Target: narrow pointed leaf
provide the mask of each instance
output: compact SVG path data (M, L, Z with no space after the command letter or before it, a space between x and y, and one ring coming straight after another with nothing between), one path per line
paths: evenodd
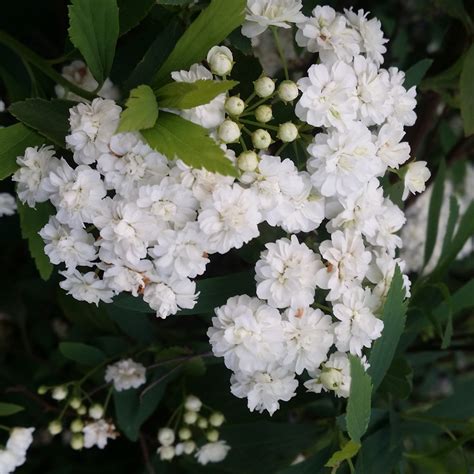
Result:
M141 85L130 92L130 96L126 103L126 107L121 116L118 132L129 132L152 128L155 124L158 117L158 107L156 99L152 89L146 85Z

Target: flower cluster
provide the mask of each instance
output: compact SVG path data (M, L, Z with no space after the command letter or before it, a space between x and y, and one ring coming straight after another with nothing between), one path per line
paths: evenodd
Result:
M7 193L0 193L0 217L13 215L16 211L17 208L16 204L15 199L11 194Z
M34 428L14 427L16 428L11 429L9 438L4 449L0 449L0 472L3 474L8 474L15 471L16 468L24 464L26 460L26 453L28 449L33 441L33 436Z
M193 395L189 395L184 402L184 415L174 424L178 427L174 430L168 427L161 428L158 433L158 440L160 445L157 451L161 460L170 461L177 456L188 455L194 454L199 464L206 465L209 463L217 463L223 461L231 448L227 444L225 440L219 440L219 431L217 430L225 421L224 416L219 412L212 412L208 417L204 417L201 412L204 408L200 399ZM194 437L204 434L207 442L198 447ZM179 441L175 445L176 437ZM170 423L175 420L171 419ZM180 427L177 426L181 423Z
M283 238L267 245L255 267L256 297L244 295L230 298L225 305L217 309L208 333L214 354L224 358L225 365L232 371L231 392L238 397L248 399L249 409L274 413L281 401L287 401L295 395L298 384L297 376L306 371L311 379L304 384L309 391L331 390L338 396L348 397L350 387L350 367L348 354L356 355L367 368L364 352L382 334L383 324L379 316L397 264L403 272L404 262L395 256L403 241L397 234L405 222L405 215L384 193L380 180L388 171L405 176L405 193L422 191L429 174L423 162L411 163L406 169L398 170L410 157L410 146L403 141L404 127L415 123L415 87L407 91L403 86L404 73L395 68L381 69L386 40L377 19L369 19L367 13L347 10L341 15L328 6L316 6L311 17L302 19L293 8L298 2L272 2L257 0L251 3L243 33L262 31L267 25L288 27L287 21L297 23L296 41L302 47L319 54L320 61L309 68L306 76L297 81L301 94L295 108L298 118L317 132L308 147L307 172L280 181L278 190L283 194L282 209L294 202L293 210L285 216L279 214L279 201L272 201L275 187L267 184L269 174L278 175L278 166L266 162L280 158L260 156L255 178L261 209L270 225L279 225L291 234L313 231L324 221L330 238L318 243L310 236ZM296 200L298 193L287 195L296 189L299 177L300 192L308 198L304 205ZM409 297L409 280L405 275L404 286Z

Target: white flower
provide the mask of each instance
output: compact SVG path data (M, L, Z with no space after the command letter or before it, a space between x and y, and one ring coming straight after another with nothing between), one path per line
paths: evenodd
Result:
M285 337L280 312L257 298L252 298L246 295L230 297L226 304L216 309L216 317L212 318L212 325L207 332L214 354L219 357L224 357L225 364L231 370L251 373L257 370L264 370L269 364L282 356L285 349L284 345Z
M397 169L410 158L410 147L408 143L401 141L405 134L403 129L403 125L396 121L391 120L380 128L378 132L377 139L375 143L377 147L377 155L382 161L386 167Z
M9 216L14 214L17 208L16 204L15 199L11 194L7 193L0 193L0 217L5 216Z
M225 114L224 107L226 98L226 94L220 94L207 104L202 105L189 109L178 111L183 118L209 129L214 129L225 120ZM199 64L193 64L188 71L176 71L171 73L172 79L178 82L183 82L192 83L201 80L212 80L213 76L211 72L203 66Z
M416 161L408 164L406 173L404 177L404 191L402 197L403 201L407 198L410 192L414 194L423 192L426 188L426 183L431 175L430 171L427 167L427 161Z
M268 371L256 372L249 374L238 372L232 375L231 380L231 390L232 394L239 398L248 398L248 407L250 411L256 410L261 413L266 409L271 416L280 406L279 401L289 401L294 395L299 382L295 379L294 372L290 372L285 368L278 368Z
M0 450L0 464L1 474L5 473L8 474L14 471L19 464L18 463L19 461L15 455L15 454L8 450Z
M371 302L371 297L370 290L357 287L344 293L342 297L342 303L338 303L333 306L334 316L340 321L335 325L334 330L336 338L336 346L339 351L344 352L348 351L352 354L361 357L363 347L370 348L373 340L378 339L381 335L384 326L382 321L374 316L370 308Z
M202 203L202 209L199 215L198 220L202 232L207 236L209 252L227 253L231 248L239 248L243 245L259 235L258 225L262 219L257 206L255 194L251 190L245 189L235 183L232 187L225 185L219 187L213 192L211 197Z
M172 314L176 314L180 308L191 309L195 306L197 297L195 282L188 279L173 279L167 282L159 281L147 284L143 294L143 299L149 304L151 308L157 311L157 317L164 318Z
M217 442L208 443L204 445L199 448L195 455L199 464L206 465L209 463L215 463L223 461L226 457L228 453L231 448L227 444L224 440L216 441Z
M290 23L298 23L304 21L306 17L301 13L302 5L301 0L248 0L247 3L245 22L242 28L242 35L253 38L263 33L268 27L273 26L284 28L290 28Z
M176 453L175 448L172 446L160 446L157 450L157 452L160 456L160 460L165 461L171 461L174 457Z
M13 175L12 179L17 182L17 193L20 200L32 207L38 202L44 202L48 200L51 194L48 188L48 179L50 171L54 170L59 165L59 161L55 156L55 152L52 146L44 146L40 147L30 147L26 148L24 155L17 158L17 163L20 167Z
M276 308L284 308L289 307L296 308L308 306L313 303L316 284L316 274L323 266L318 256L303 243L299 243L296 236L292 235L290 240L283 238L271 243L266 244L267 251L262 252L260 260L256 264L257 297L267 299L269 304Z
M114 388L117 391L127 390L131 388L138 388L146 382L146 368L141 364L136 362L131 359L124 359L106 367L105 380L108 383L113 382Z
M326 298L330 301L340 298L344 292L351 288L360 284L368 271L371 253L365 249L361 235L353 231L346 230L345 232L339 231L334 232L331 236L331 240L327 240L321 243L319 249L321 255L326 262L326 267L318 271L316 275L317 285L321 288L331 290Z
M84 440L84 448L90 448L96 445L99 449L103 449L106 445L109 439L115 439L118 435L115 429L115 424L109 423L102 419L91 423L87 423L83 428Z
M320 309L305 308L289 309L285 312L285 327L286 345L287 353L283 362L292 367L299 376L304 370L312 371L316 370L323 361L327 359L327 354L334 340L333 330L330 316L324 314Z
M296 115L303 121L317 127L335 127L341 130L349 126L356 117L358 102L356 91L357 80L353 68L341 61L337 61L331 67L321 64L312 65L308 70L308 76L298 80L298 86L303 93L295 108Z
M389 68L390 82L389 95L393 104L392 119L399 122L403 126L410 126L414 124L416 120L416 114L414 110L417 104L416 99L416 90L415 86L412 87L407 91L403 85L405 78L405 73L394 67Z
M109 288L117 293L124 291L129 292L134 296L138 296L139 292L144 289L147 281L147 276L153 269L153 265L150 260L144 259L146 260L140 260L137 265L130 265L132 264L122 265L121 263L113 264L105 269L103 276L103 278Z
M13 472L18 467L24 464L26 460L26 453L33 441L33 436L34 428L15 427L11 429L9 437L4 450L0 450L0 472L7 472L5 473Z
M92 271L82 275L79 271L75 270L71 272L59 272L66 278L60 282L60 287L64 289L68 294L72 295L75 299L98 305L100 300L106 303L111 303L114 292L107 287L106 283L102 280Z
M95 162L102 153L107 153L110 140L112 136L115 132L119 122L121 109L114 101L97 98L90 104L86 104L82 103L70 109L70 116L69 121L71 128L71 134L66 137L66 142L68 146L74 153L74 160L79 164L91 164Z
M170 428L164 427L159 430L158 435L158 440L162 446L170 446L174 443L175 439L175 435L174 431Z
M84 90L92 92L96 90L99 85L92 75L89 69L82 60L75 60L70 64L62 68L62 76L66 79ZM113 84L109 78L106 78L97 95L105 99L117 100L119 97L119 92L117 87ZM67 90L61 85L57 84L55 88L56 95L61 98L78 101L84 101L83 98Z

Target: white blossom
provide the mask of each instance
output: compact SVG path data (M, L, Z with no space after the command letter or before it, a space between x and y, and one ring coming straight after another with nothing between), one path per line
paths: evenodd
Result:
M131 388L137 388L143 385L146 381L146 368L141 364L136 362L131 359L124 359L106 367L105 380L108 383L113 382L114 388L117 391L127 390Z
M195 454L198 463L202 465L206 465L209 463L215 463L223 461L226 457L228 453L231 448L227 444L224 440L214 442L205 444L199 448Z
M0 193L0 217L5 216L9 216L15 214L17 207L15 200L15 199L11 194L7 193Z
M86 424L83 429L84 439L84 448L90 448L96 446L100 449L103 449L106 445L109 439L115 439L118 435L113 424L102 419L97 421Z

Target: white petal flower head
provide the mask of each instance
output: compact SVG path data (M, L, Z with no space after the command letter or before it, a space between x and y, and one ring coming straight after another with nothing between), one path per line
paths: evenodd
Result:
M344 292L351 288L360 284L367 273L371 259L371 253L365 249L364 243L360 234L354 231L346 230L345 232L339 231L334 232L331 236L331 240L326 240L320 244L319 250L323 259L326 260L326 266L317 272L316 276L317 284L321 289L330 289L327 299L331 301L335 300L341 297Z
M70 135L66 136L66 142L68 146L74 153L74 160L79 164L92 164L98 159L100 155L109 151L109 143L112 136L115 132L119 122L121 109L114 101L97 98L90 104L86 104L82 103L70 109L70 116L69 121L71 129Z
M69 272L59 272L66 278L60 282L60 287L64 289L66 292L74 298L80 301L85 301L89 303L93 303L97 306L101 300L106 303L111 303L114 293L111 289L107 287L106 283L97 276L94 272L90 272L83 274L76 270Z
M96 446L100 449L102 449L106 446L109 439L115 439L118 435L115 428L114 424L109 423L102 419L91 423L87 423L83 428L84 440L84 448L90 448Z
M377 155L382 161L386 167L397 169L410 158L410 147L408 143L402 141L405 134L402 124L395 120L390 120L379 129L376 142L375 143L377 147Z
M344 293L342 297L342 303L335 304L333 308L334 315L339 321L335 326L334 330L336 338L336 346L339 351L344 352L348 351L352 354L361 357L363 347L370 348L373 341L380 337L383 329L383 321L374 316L371 309L371 296L369 288L364 291L361 287L356 287Z
M153 271L153 265L150 260L144 259L146 260L140 260L137 265L132 265L128 263L124 265L121 263L113 264L105 269L103 276L104 280L111 289L117 293L124 291L129 292L135 297L143 291L148 281L147 274Z
M208 238L208 251L212 253L216 252L224 254L233 248L239 248L243 245L259 235L258 225L261 221L261 215L258 209L255 195L250 189L245 189L237 184L231 186L220 186L212 193L212 197L202 203L202 209L199 215L198 220L201 230Z
M393 104L392 119L399 122L403 126L412 126L416 120L416 114L414 110L417 104L416 99L416 89L414 85L407 91L403 85L405 80L405 73L394 67L389 68L390 82L389 94Z
M179 114L184 118L192 122L202 126L208 129L215 129L225 120L225 107L226 94L220 94L207 104L202 105L189 109L179 111ZM171 72L171 76L174 81L192 83L201 80L213 80L213 75L209 70L200 64L193 64L188 72L184 70Z
M141 364L136 362L131 359L124 359L107 366L105 374L105 382L109 383L113 382L114 387L116 391L121 391L142 386L146 381L146 368Z
M269 306L257 298L252 298L246 295L230 297L226 304L216 309L216 317L211 318L213 326L209 328L207 332L214 354L219 357L224 357L225 364L230 370L249 373L260 370L264 370L270 363L281 358L285 351L285 339L284 328L279 311Z
M33 441L33 436L34 428L15 427L11 429L9 438L7 442L4 450L0 450L0 472L13 472L18 467L22 465L26 462L26 453Z
M303 243L299 243L296 236L292 235L291 240L284 238L278 240L274 243L266 243L267 250L263 251L260 259L256 264L257 297L268 300L268 304L276 308L284 308L289 307L296 308L308 306L313 303L316 284L316 275L321 269L325 270L318 256Z
M296 389L298 385L294 372L289 372L286 368L280 367L280 368L249 374L238 372L232 375L231 380L231 390L232 394L239 398L248 398L248 409L253 412L255 410L261 413L266 409L271 416L280 406L279 401L288 401L296 395Z
M213 442L205 444L199 448L195 455L198 463L202 465L206 465L209 463L217 463L223 461L226 457L230 449L231 449L223 439L219 441Z
M15 199L11 194L7 193L0 193L0 217L13 215L16 211L17 207Z
M417 162L412 162L407 165L407 170L404 179L404 191L402 197L403 201L408 197L409 193L415 194L423 192L426 188L426 183L430 177L431 174L427 166L427 161L415 161Z
M301 13L302 5L301 0L248 0L247 4L245 21L242 27L242 34L247 37L253 38L263 33L268 27L273 26L284 28L290 28L292 23L299 23L305 20L305 16Z
M379 65L382 64L384 60L383 55L386 51L386 47L384 45L389 41L383 37L383 32L381 28L381 23L377 18L367 19L369 12L365 13L362 9L358 10L357 14L350 9L350 10L345 9L345 15L349 22L358 32L361 38L360 50L367 55L367 57L375 62Z
M356 91L357 80L353 68L342 61L337 61L330 68L324 64L312 65L308 70L308 76L298 80L298 87L302 91L302 95L295 108L296 115L303 121L317 127L335 127L340 130L350 127L357 114L358 102Z
M44 146L40 147L27 147L24 154L16 159L19 168L14 174L12 179L17 182L17 193L20 200L32 207L38 202L46 202L50 197L52 192L48 188L48 183L49 173L59 165L59 161L55 156L55 152L52 146Z
M2 473L8 474L14 471L19 466L20 461L23 461L21 464L24 462L22 459L18 459L12 451L0 449L0 467Z
M285 312L285 329L287 354L284 360L284 364L295 369L296 374L300 375L304 370L313 371L317 369L323 361L327 359L327 354L334 341L334 336L331 318L329 315L325 315L320 309L305 308L289 309Z
M350 63L353 57L359 53L360 35L353 29L348 27L347 20L343 15L337 13L334 9L329 6L322 6L318 5L314 9L311 16L304 22L297 25L296 41L299 46L305 47L311 52L318 52L322 62L329 63L340 60Z

